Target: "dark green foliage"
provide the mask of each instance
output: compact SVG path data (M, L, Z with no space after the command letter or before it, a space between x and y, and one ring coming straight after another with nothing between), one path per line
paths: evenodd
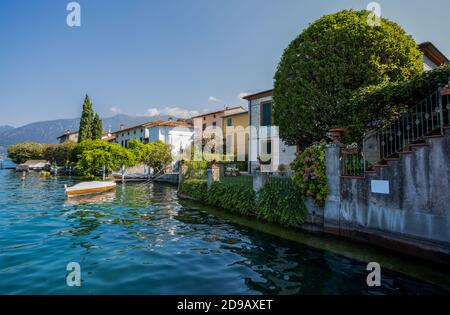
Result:
M221 207L227 209L240 212L240 213L248 215L249 214L254 214L257 207L256 204L256 198L255 193L252 187L240 185L229 185L218 182L214 182L208 192L207 201L209 204Z
M356 109L342 105L360 88L387 82L404 81L420 73L423 69L422 54L414 41L400 26L386 19L381 19L381 26L372 27L367 24L368 11L345 10L337 13L325 16L313 23L292 41L284 53L276 71L273 96L274 100L274 122L280 129L280 136L290 144L310 143L323 139L332 127L345 127L352 123Z
M290 183L289 185L281 185L274 181L270 181L264 185L264 186L259 192L259 198L257 210L257 217L265 220L269 222L275 222L287 226L297 226L301 225L305 222L307 211L300 193L299 187L289 179Z
M103 128L102 121L99 116L98 113L96 113L93 120L92 129L92 140L94 140L101 139L103 131Z
M47 145L44 150L44 159L48 161L53 164L60 166L66 165L70 163L75 149L77 144L71 141L67 141L62 144Z
M94 118L94 113L91 101L90 100L88 95L86 95L84 100L82 113L80 121L79 130L78 141L79 143L85 140L90 140L93 138L92 129L93 122Z
M218 182L213 183L210 189L207 191L207 181L203 179L185 179L182 183L179 189L180 194L187 196L199 201L243 214L253 216L271 222L275 222L287 226L298 226L304 223L306 216L306 209L299 191L299 187L290 179L285 179L290 183L281 185L276 181L268 182L259 192L259 200L251 185L243 185Z
M207 197L207 181L203 179L185 179L181 184L179 188L179 193L183 195L188 196L196 200L201 201L205 201Z
M423 72L406 81L394 83L385 83L360 89L344 106L352 110L352 117L348 117L351 122L347 127L347 143L353 139L361 139L368 126L371 128L376 128L396 117L400 113L415 105L436 91L438 87L447 84L450 76L450 64L427 72Z

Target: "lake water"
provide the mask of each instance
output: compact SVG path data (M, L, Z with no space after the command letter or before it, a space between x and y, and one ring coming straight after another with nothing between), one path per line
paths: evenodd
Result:
M197 203L179 200L174 187L162 184L135 184L119 185L115 192L67 200L63 190L64 184L72 185L76 182L68 178L41 178L36 174L29 174L22 182L20 174L0 169L0 294L449 294L443 285L449 284L448 274L436 271L432 268L413 264L410 259L400 259L360 245L328 238L308 235L264 224L220 210L203 206ZM378 259L382 266L382 286L370 288L366 284L366 266L369 259ZM66 265L75 261L81 265L82 286L69 288L66 283ZM394 267L403 272L407 270L417 278L383 268L384 266ZM423 277L438 280L441 284L433 284L423 281ZM301 240L296 242L269 234L284 234L288 238Z

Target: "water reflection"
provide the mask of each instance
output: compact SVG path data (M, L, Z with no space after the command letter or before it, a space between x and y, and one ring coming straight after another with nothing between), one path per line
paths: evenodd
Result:
M73 185L74 181L68 178L54 178L42 179L30 176L22 183L16 174L0 172L0 260L6 262L0 266L0 293L101 293L204 294L384 294L423 294L449 292L442 289L393 272L383 271L383 288L369 289L365 284L366 271L364 263L323 250L281 239L235 223L228 218L219 215L216 210L195 203L178 200L175 187L161 184L119 184L116 191L95 195L77 197L68 199L64 194L64 184ZM65 267L70 260L80 262L84 273L83 286L74 291L64 285ZM44 275L46 281L39 281Z
M106 192L102 193L94 194L90 195L76 196L68 198L64 204L64 205L69 206L76 206L84 204L99 204L112 202L117 199L116 198L116 192Z

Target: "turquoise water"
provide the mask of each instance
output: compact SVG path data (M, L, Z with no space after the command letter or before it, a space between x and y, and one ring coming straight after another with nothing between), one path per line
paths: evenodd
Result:
M40 178L35 174L29 174L23 182L20 175L3 169L0 173L0 294L449 294L447 290L403 274L382 269L382 287L372 289L366 285L366 262L342 256L330 250L321 249L276 237L238 223L229 215L220 215L221 211L178 199L175 188L164 184L139 184L119 185L114 192L69 200L64 196L63 185L76 183L68 178ZM81 265L82 286L69 288L66 283L66 265L75 261Z

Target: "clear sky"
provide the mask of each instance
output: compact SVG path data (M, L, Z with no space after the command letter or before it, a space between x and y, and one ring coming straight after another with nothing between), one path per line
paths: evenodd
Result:
M132 115L161 113L178 114L195 113L230 105L246 104L237 98L240 93L255 92L271 88L275 69L284 49L294 37L312 22L323 15L347 8L364 9L370 1L354 0L129 0L78 0L81 7L81 27L69 28L66 23L66 5L71 1L55 0L26 1L22 0L0 0L0 125L8 124L16 127L33 121L79 117L84 94L89 94L96 110L103 116L111 116L119 112ZM445 55L450 56L450 20L448 16L448 0L380 0L382 15L398 23L419 42L432 41Z

